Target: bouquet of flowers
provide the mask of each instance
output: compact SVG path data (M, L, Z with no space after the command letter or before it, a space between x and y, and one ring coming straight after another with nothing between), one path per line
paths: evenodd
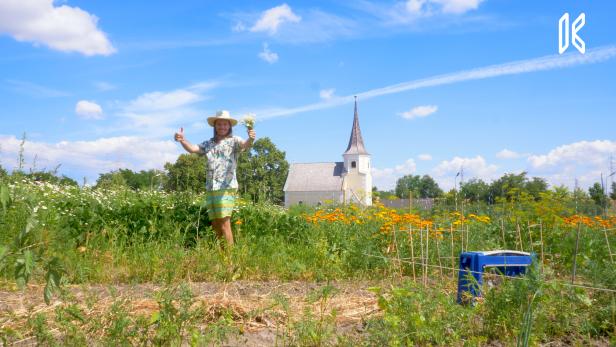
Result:
M249 113L241 119L241 123L243 124L250 130L254 128L255 120L255 115L251 113Z

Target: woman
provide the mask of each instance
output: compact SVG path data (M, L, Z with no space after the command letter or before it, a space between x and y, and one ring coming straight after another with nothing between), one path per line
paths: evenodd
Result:
M233 236L230 222L238 186L236 175L237 161L240 151L249 149L255 140L256 134L254 130L248 128L248 139L245 141L239 137L232 135L232 127L236 125L238 121L230 116L228 111L218 111L215 116L207 118L208 124L214 128L214 137L195 146L185 139L182 128L175 135L175 141L179 142L187 152L206 156L207 160L206 189L206 206L208 214L218 238L224 237L229 245L234 245Z

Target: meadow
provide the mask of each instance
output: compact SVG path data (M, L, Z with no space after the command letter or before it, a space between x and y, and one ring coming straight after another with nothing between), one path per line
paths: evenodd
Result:
M288 210L275 205L240 201L232 219L237 245L228 248L217 242L202 204L203 194L123 189L108 190L37 182L24 177L0 180L0 339L4 344L79 345L237 345L266 343L276 345L389 345L394 346L427 345L611 345L616 344L616 269L613 258L616 245L616 219L611 209L595 216L562 192L547 190L539 200L522 194L494 204L461 204L457 211L447 204L437 204L430 210L392 210L378 203L369 208L347 205L298 206ZM509 249L533 252L535 261L527 276L520 278L501 278L472 305L456 304L458 255L463 251ZM235 289L235 302L219 296L223 289ZM267 340L254 339L260 328L269 329ZM360 311L348 309L353 302L364 308ZM248 302L247 297L260 297L259 303ZM208 292L205 283L218 289Z

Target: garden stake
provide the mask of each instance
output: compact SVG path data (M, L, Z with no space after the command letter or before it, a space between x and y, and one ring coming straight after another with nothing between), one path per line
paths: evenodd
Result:
M450 230L451 250L451 260L452 276L455 282L456 278L455 273L454 267L455 269L455 264L454 247L453 230L453 226L454 225L450 224Z
M573 258L573 264L572 279L571 283L573 284L575 280L576 272L576 266L577 268L576 260L578 251L579 243L579 237L580 233L581 225L579 222L578 225L576 236L576 241L574 253Z
M523 246L521 232L519 223L516 222L516 226L519 240L520 249L522 252L524 251Z
M606 227L604 225L603 229L605 237L608 250L608 252L610 256L610 260L613 264L613 256L612 254L610 245L608 236Z
M413 262L412 267L413 282L416 282L415 263L414 250L413 231L412 225L409 224L409 230L411 247L411 261Z
M540 231L541 250L541 257L542 266L541 268L543 272L543 264L545 264L544 255L544 250L543 237L542 226L542 222L540 219L539 223Z
M428 272L429 252L429 228L430 227L426 226L426 251L425 268L424 287L427 285Z
M503 249L507 249L505 235L504 222L502 218L501 219L501 229L503 244Z
M440 236L436 235L436 241L437 249L436 247L437 252L437 256L439 265L440 279L442 283L443 280L443 275L441 258L440 253L440 246L439 237Z
M529 220L527 223L529 237L530 243L530 252L533 252L533 243L531 231L531 225Z

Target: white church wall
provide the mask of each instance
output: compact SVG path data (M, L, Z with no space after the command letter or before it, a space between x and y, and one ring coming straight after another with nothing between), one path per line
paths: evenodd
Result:
M316 205L320 203L324 204L327 203L342 203L342 191L320 191L298 192L293 191L291 192L285 192L285 207L289 207L292 205L298 204L300 203L310 205Z

